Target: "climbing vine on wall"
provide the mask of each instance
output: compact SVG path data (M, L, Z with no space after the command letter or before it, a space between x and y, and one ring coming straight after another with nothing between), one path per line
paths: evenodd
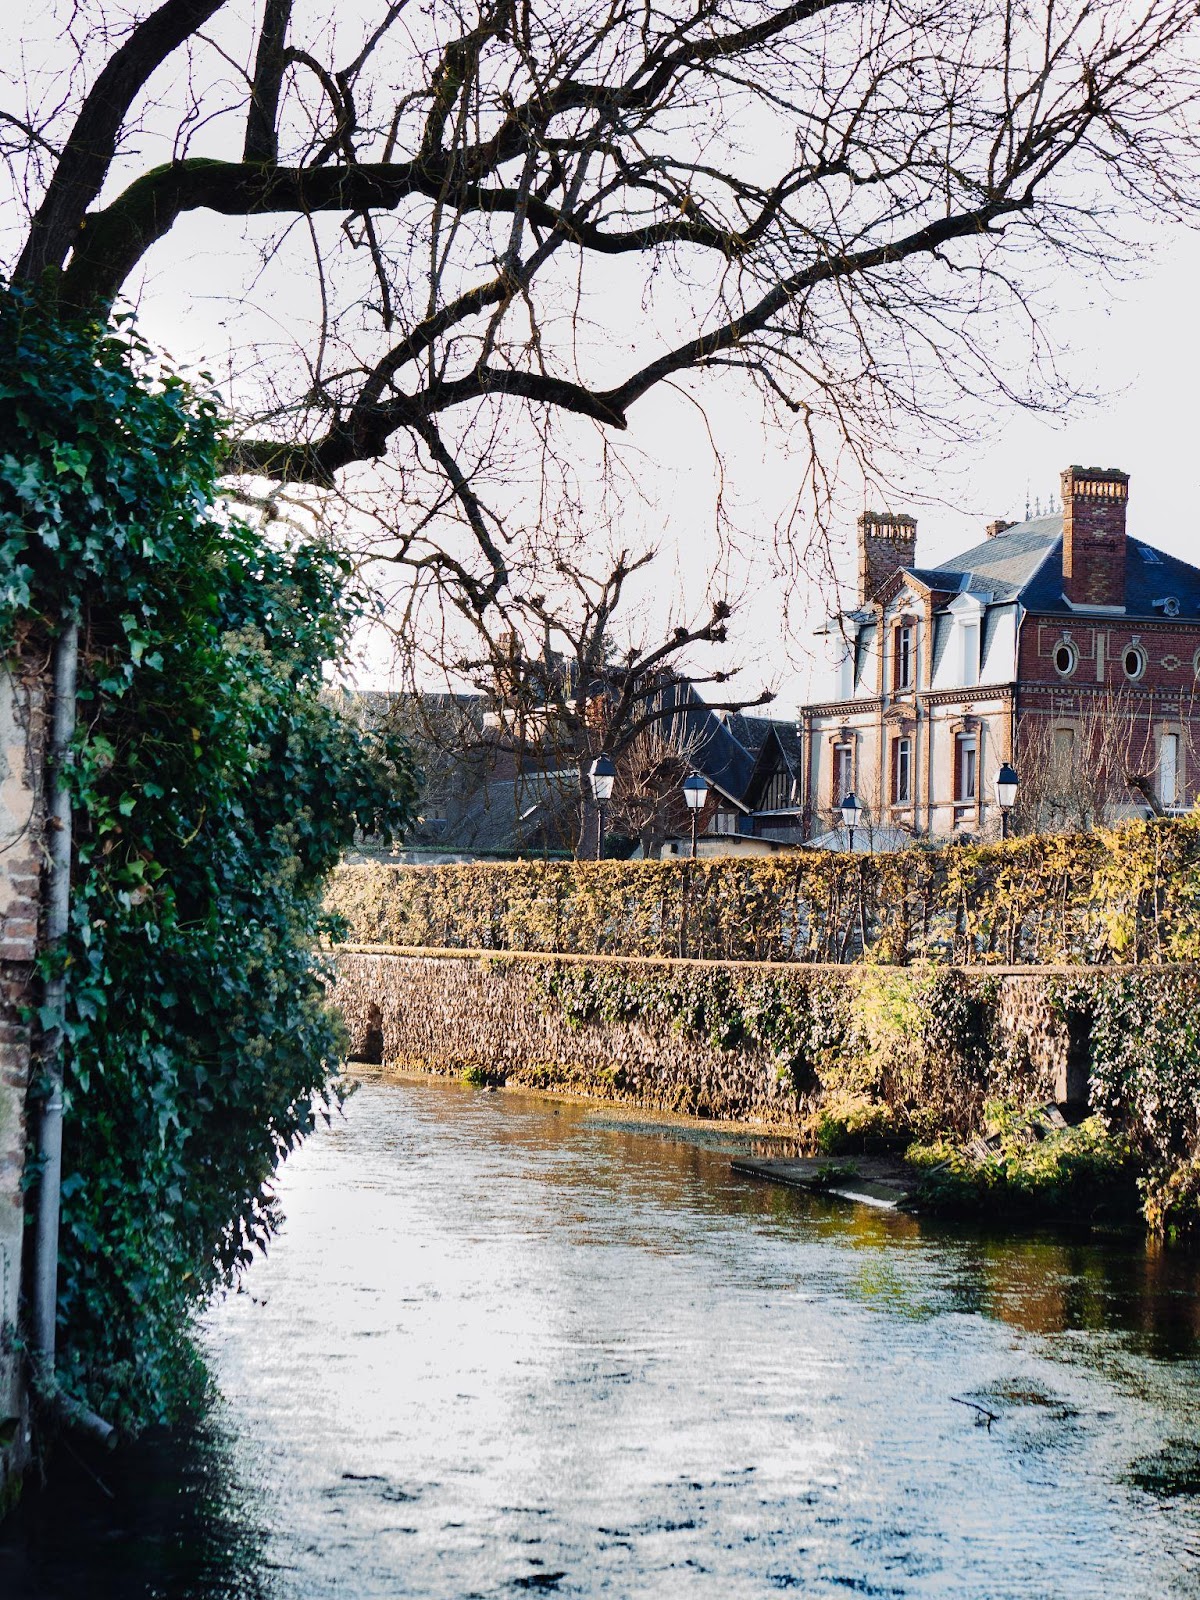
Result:
M901 1141L927 1124L966 1132L979 1112L985 1085L984 1057L989 1049L979 982L966 983L960 975L928 967L903 971L863 967L834 983L818 972L729 966L689 966L676 963L573 963L549 964L538 972L536 986L544 1001L575 1026L638 1022L670 1026L717 1049L762 1051L801 1099L875 1122Z
M1029 837L998 844L914 849L866 858L819 850L767 858L719 858L696 861L483 863L418 868L368 864L339 869L330 900L345 915L355 941L415 946L824 963L866 960L880 965L927 961L966 964L1161 962L1200 958L1200 824L1191 819L1132 823L1083 835Z
M68 1389L127 1427L173 1413L191 1381L185 1334L190 1314L266 1240L277 1220L271 1185L277 1164L337 1099L331 1084L341 1044L312 951L328 925L319 900L326 875L357 828L392 835L410 818L417 780L405 745L347 722L321 695L322 667L339 652L357 608L345 563L318 543L279 544L215 513L222 424L212 392L158 367L129 325L66 327L26 297L0 291L0 635L8 653L19 639L49 641L67 615L81 620L80 704L72 788L76 844L68 973L69 1014L59 1315L61 1375Z

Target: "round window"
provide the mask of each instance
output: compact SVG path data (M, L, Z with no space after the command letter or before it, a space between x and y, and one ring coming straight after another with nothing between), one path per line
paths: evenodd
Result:
M1139 645L1129 645L1123 653L1123 665L1126 676L1131 680L1140 679L1146 669L1147 659L1145 653Z
M1053 655L1054 665L1059 674L1065 677L1072 675L1079 660L1075 646L1069 641L1063 640L1056 646Z

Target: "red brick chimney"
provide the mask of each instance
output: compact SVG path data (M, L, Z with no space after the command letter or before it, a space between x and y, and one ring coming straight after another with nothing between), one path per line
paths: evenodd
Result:
M859 602L869 602L878 590L899 568L913 566L915 558L917 522L910 515L865 511L858 520L859 586Z
M1062 473L1063 543L1062 550L1063 596L1076 606L1124 607L1125 601L1126 549L1126 518L1129 475L1116 469L1085 468L1074 464Z

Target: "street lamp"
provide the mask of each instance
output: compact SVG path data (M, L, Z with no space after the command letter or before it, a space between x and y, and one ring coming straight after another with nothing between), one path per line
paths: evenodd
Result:
M1002 839L1006 839L1008 835L1009 814L1015 803L1019 781L1017 774L1011 765L1004 763L1000 768L994 781L994 789L996 801L1001 811Z
M610 757L605 752L593 761L589 770L589 775L592 791L598 810L598 829L596 859L600 860L603 856L604 826L605 809L612 794L616 775L616 769Z
M708 785L704 777L697 773L692 773L683 781L682 788L685 801L690 813L691 831L691 858L695 860L697 853L697 829L699 813L705 803Z
M849 837L849 851L853 854L854 846L854 834L862 819L864 811L853 792L847 794L841 802L840 809L842 820L848 831Z

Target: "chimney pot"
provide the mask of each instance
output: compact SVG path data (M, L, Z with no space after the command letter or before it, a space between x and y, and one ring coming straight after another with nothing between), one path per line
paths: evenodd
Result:
M1005 519L997 519L986 525L986 536L990 539L1002 534L1017 524Z

